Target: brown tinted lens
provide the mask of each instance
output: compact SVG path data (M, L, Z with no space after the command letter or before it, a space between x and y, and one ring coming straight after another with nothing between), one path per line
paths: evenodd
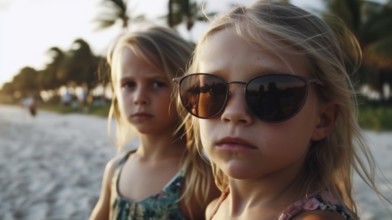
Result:
M200 118L210 118L215 116L219 114L222 109L224 108L227 97L228 91L227 86L225 82L219 78L211 75L205 74L195 74L184 77L180 83L180 97L183 104L186 109L193 115Z
M249 106L252 110L261 120L271 122L277 122L286 120L295 115L302 107L305 101L307 94L307 88L306 81L294 75L287 75L278 74L274 75L268 75L255 78L248 83L246 91L246 99Z

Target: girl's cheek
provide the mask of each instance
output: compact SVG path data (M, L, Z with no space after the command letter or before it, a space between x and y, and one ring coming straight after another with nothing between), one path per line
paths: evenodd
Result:
M211 125L208 123L205 122L210 119L200 119L198 120L199 126L199 131L201 135L201 137L206 138L208 138L208 135L211 135L209 131L211 130Z
M207 148L211 146L212 141L213 137L217 135L214 131L214 127L213 124L206 122L209 119L202 119L204 120L199 120L199 130L202 143L204 148Z

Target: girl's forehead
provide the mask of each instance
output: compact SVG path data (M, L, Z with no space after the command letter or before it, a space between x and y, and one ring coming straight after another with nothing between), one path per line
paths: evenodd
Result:
M282 43L278 43L273 39L265 38L259 42L246 40L243 36L239 36L235 31L230 29L226 30L221 30L210 35L200 44L197 52L198 60L198 66L201 71L205 70L212 71L219 71L225 68L235 69L239 71L242 69L256 68L255 70L294 73L300 73L305 75L311 71L311 66L306 56L298 52L295 48Z

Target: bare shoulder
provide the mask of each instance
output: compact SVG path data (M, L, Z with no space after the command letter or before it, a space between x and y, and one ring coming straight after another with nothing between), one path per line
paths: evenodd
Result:
M108 189L110 189L110 184L115 172L115 171L119 164L120 160L124 157L125 153L123 153L115 156L107 162L105 168L103 176L103 184L107 186L105 187Z
M211 219L211 218L214 214L214 213L216 210L219 200L219 198L215 198L217 199L212 200L207 207L205 212L206 218L207 219Z
M336 213L329 211L314 211L310 212L306 212L294 218L294 220L346 220L344 217Z
M119 154L114 157L107 162L105 169L105 173L110 173L112 174L116 168L117 168L120 161L125 155L125 153L120 153L122 154Z
M110 189L110 183L115 171L116 167L123 155L118 155L113 158L107 162L103 176L101 190L99 198L95 206L90 215L89 220L95 220L108 219L110 210L109 211L110 203L111 192Z

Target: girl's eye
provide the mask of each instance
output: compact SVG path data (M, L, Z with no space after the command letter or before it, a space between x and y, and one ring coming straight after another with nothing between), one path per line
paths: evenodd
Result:
M136 86L135 82L130 81L125 81L127 82L123 82L121 85L121 88L130 89L130 88L134 88Z
M156 88L166 87L168 85L164 82L160 81L154 81L152 84L153 87Z

